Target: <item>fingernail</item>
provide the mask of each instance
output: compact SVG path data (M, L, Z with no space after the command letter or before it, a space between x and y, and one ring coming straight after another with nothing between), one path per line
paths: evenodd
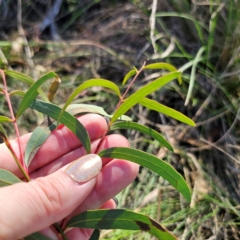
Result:
M119 203L118 199L115 197L114 197L111 199L115 202L116 206L117 207Z
M96 154L88 154L78 159L73 162L66 168L65 173L67 173L71 178L80 183L86 182L90 180L98 175L102 167L102 161L100 157Z

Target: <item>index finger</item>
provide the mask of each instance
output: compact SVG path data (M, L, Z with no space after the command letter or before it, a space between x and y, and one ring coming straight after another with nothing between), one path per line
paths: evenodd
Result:
M67 153L83 145L81 143L79 140L67 127L64 126L53 131L49 137L36 154L32 163L30 166L29 173L49 163ZM91 141L95 140L101 137L107 129L107 124L105 120L102 116L95 114L87 114L79 117L79 121L81 122L88 132ZM13 173L19 177L23 177L21 173L11 154L7 148L5 144L0 144L0 151L1 155L0 160L0 167ZM23 151L25 151L26 146L31 134L27 134L22 136L20 140ZM10 142L12 147L19 160L20 157L19 150L17 140L15 139Z

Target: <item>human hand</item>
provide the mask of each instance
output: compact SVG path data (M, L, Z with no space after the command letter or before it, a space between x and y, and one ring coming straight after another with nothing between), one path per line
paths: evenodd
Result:
M99 174L88 182L78 183L68 176L65 171L66 165L86 154L78 139L64 126L54 131L47 140L45 144L39 150L29 168L30 177L35 180L28 183L24 182L1 188L0 189L0 240L8 240L19 239L36 231L40 231L52 239L58 239L56 235L49 226L57 222L62 223L65 218L69 219L71 217L89 209L108 208L116 208L115 203L111 198L123 189L134 180L138 172L138 165L134 163L117 159L102 159L102 169ZM92 153L96 149L99 139L107 129L107 125L105 119L99 115L89 114L78 118L88 131L92 144ZM5 145L1 143L0 148L0 167L9 171L21 178L23 177L10 153ZM104 137L105 139L99 150L111 147L128 147L128 142L124 137L115 134ZM70 240L89 239L93 230L74 228L65 233ZM27 134L20 138L23 150L31 134ZM19 157L18 146L16 140L12 140L11 144L17 156Z

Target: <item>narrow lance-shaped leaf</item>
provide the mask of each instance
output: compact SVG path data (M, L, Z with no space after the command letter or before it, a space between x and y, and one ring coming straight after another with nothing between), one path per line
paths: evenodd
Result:
M99 229L95 229L92 234L90 238L88 239L91 240L98 240L100 237L100 230Z
M101 151L98 155L101 157L106 157L122 159L131 161L139 164L155 172L161 176L165 179L179 192L189 201L191 200L191 193L189 188L187 184L183 178L172 166L160 159L152 155L139 150L135 149L121 147L117 147L115 148L111 148Z
M82 124L73 116L69 113L68 112L64 112L60 121L62 123L72 131L78 138L81 142L85 149L87 153L90 153L90 147L91 147L88 133ZM30 107L38 111L47 115L56 120L58 120L60 112L61 112L61 108L51 103L44 102L40 100L34 100Z
M2 125L0 123L0 137L4 138L3 139L7 138L7 134Z
M183 114L173 109L163 105L154 100L148 99L149 98L144 98L139 101L139 103L143 106L148 108L148 109L157 111L163 114L178 120L182 122L191 126L195 126L195 125L194 121L189 118Z
M42 124L36 128L35 129L32 133L30 138L28 141L26 148L24 157L24 161L26 166L30 166L31 163L34 157L40 148L50 135L52 130L54 130L56 126L56 122L54 123L49 120L51 119L46 118ZM103 108L94 105L82 104L72 104L68 106L67 110L71 115L75 116L87 113L96 113L111 118L112 116L106 113ZM124 120L131 121L133 120L127 116L122 115L120 120Z
M40 148L50 135L52 131L56 128L57 125L51 122L51 121L48 116L41 125L34 129L29 140L28 140L26 148L24 157L24 161L26 166L29 167L34 157Z
M164 146L170 150L173 151L173 149L169 142L160 134L156 131L150 128L134 122L128 122L122 121L120 122L116 122L111 126L111 130L124 129L130 129L138 131L155 139L163 146Z
M110 118L113 116L111 115L110 115L106 112L105 111L102 107L97 106L88 104L72 104L67 107L66 111L75 116L80 115L86 113L96 113ZM133 120L129 117L124 115L120 117L119 120L131 121Z
M24 91L19 90L15 90L9 93L10 96L14 95L17 95L21 97L24 97L25 93Z
M28 90L25 94L21 102L16 115L17 118L21 116L21 115L31 104L38 95L39 94L38 90L40 86L48 80L55 77L56 78L58 78L57 74L53 73L55 72L50 72L42 77L33 84Z
M122 82L122 85L126 85L125 84L131 77L137 73L138 72L134 69L130 71L125 75L125 76Z
M34 79L33 79L30 77L22 73L15 71L10 70L6 70L4 71L6 75L21 81L22 82L23 82L29 85L30 86L31 86L35 83ZM47 97L46 95L40 87L38 90L39 93L45 101L47 101Z
M21 182L21 180L15 176L15 175L8 171L4 169L0 169L0 187L8 186L16 183Z
M91 210L84 212L79 215L74 217L68 222L67 227L91 228L104 229L117 229L134 230L138 230L145 231L161 240L176 240L176 238L165 228L157 222L149 217L142 214L127 210L121 209L115 209L109 210L103 209L105 210Z
M201 56L205 50L207 48L204 46L202 46L199 50L194 60L191 72L191 75L189 85L187 96L185 102L185 104L183 105L187 106L192 94L192 92L194 85L196 74L197 65L201 60Z
M83 83L78 87L75 90L68 99L63 108L62 109L61 113L59 117L59 119L61 118L62 114L66 109L69 105L79 93L87 88L95 86L99 86L111 89L112 90L120 97L121 97L120 91L117 85L112 82L108 80L102 79L92 79L88 80Z
M136 104L144 97L160 88L180 75L180 72L174 72L167 74L149 83L138 90L125 100L116 111L113 116L111 120L111 124L115 122L119 117L125 113L132 107Z
M5 116L0 116L0 122L11 122L13 121L9 118Z
M156 63L150 64L145 66L144 69L165 69L171 72L174 72L178 70L172 65L167 63L161 62L160 63ZM179 84L183 83L182 82L182 79L180 74L177 79L178 79Z
M38 232L34 233L24 238L24 240L51 240L51 239L45 236Z
M22 82L23 82L29 85L30 86L34 84L35 82L32 78L22 73L11 70L5 70L4 72L6 75L19 80Z

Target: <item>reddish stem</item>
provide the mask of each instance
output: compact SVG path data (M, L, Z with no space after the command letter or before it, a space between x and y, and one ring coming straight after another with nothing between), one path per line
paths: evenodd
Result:
M105 131L99 142L95 151L95 154L97 154L103 142L103 141L109 130L109 129L106 131Z
M126 95L129 91L135 81L139 75L143 70L145 66L146 62L144 62L141 68L139 69L141 70L137 70L137 72L135 76L131 82L130 83L123 95L121 96L116 108L115 113L117 110L121 105L124 101L124 99ZM110 129L111 125L112 125L111 120L108 125L108 130L104 133L99 142L95 151L95 153L99 153L98 152L102 144L105 137Z
M25 172L24 175L29 182L29 177L28 170L24 162L23 151L21 145L19 130L17 124L16 119L14 115L10 98L8 91L6 78L5 77L4 71L0 69L0 71L2 78L4 87L3 91L5 95L8 105L12 120L12 121L14 125L15 130L17 138L19 150L20 156L20 164L22 165Z
M135 81L139 75L143 70L145 66L146 62L144 62L141 68L139 69L141 70L137 70L137 72L135 76L131 82L130 83L128 87L122 96L121 95L120 101L119 101L117 106L116 109L117 110L124 101L124 99L126 95L132 86Z

